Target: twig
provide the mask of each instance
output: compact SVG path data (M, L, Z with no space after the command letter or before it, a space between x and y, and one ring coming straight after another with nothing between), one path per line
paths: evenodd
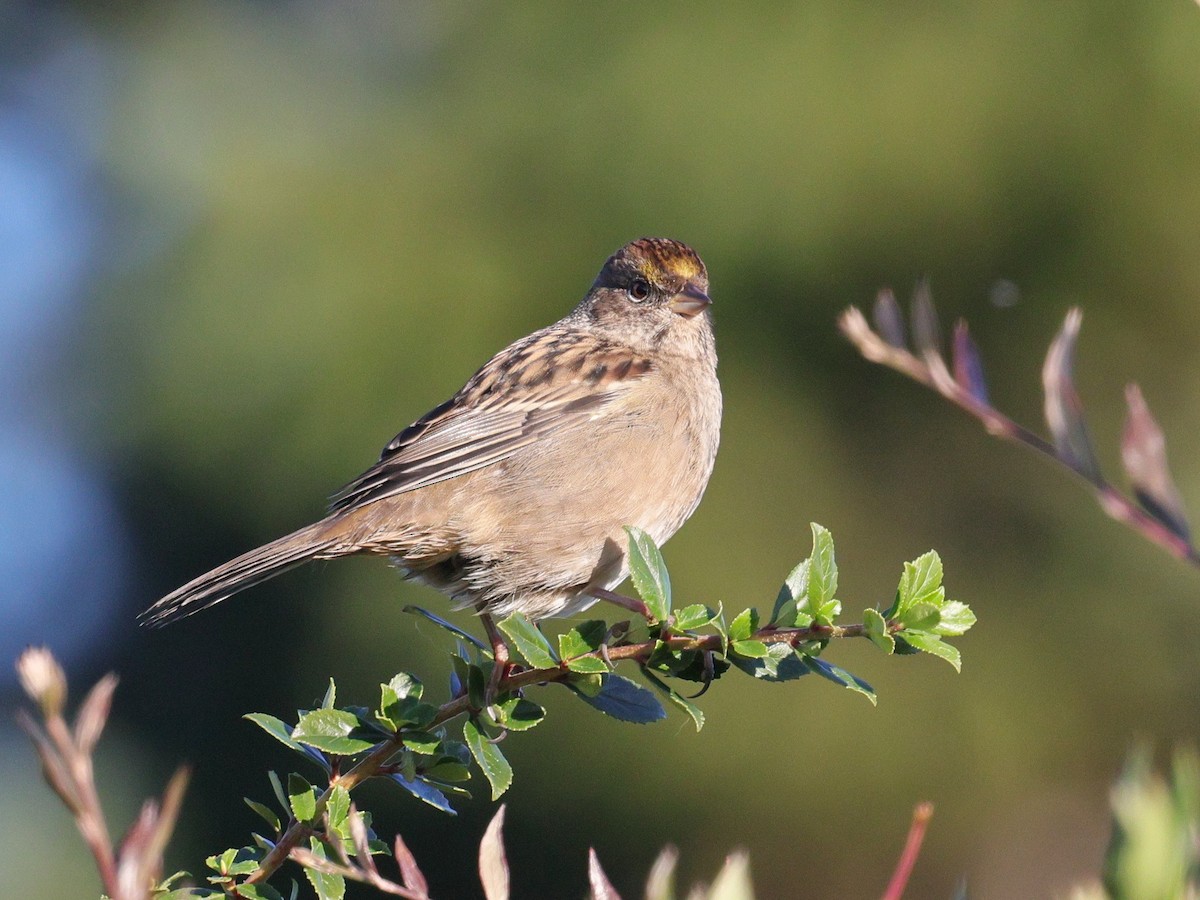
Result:
M719 633L694 636L674 635L664 640L654 639L639 643L602 648L577 658L589 657L603 660L610 664L625 660L644 662L663 644L675 651L712 651L721 649L723 638ZM364 781L378 774L385 764L403 745L403 732L397 734L381 743L349 770L334 777L317 800L317 814L321 815L336 786L351 791ZM814 625L804 628L763 627L751 638L768 644L786 643L794 647L805 642L839 638L866 637L865 625L854 624L845 626L829 625ZM311 832L310 827L302 822L292 822L253 872L245 879L245 883L259 883L268 879ZM498 694L509 693L534 685L561 682L575 675L564 662L556 666L537 669L523 669L506 676L499 681ZM459 716L473 712L469 697L464 694L442 705L426 728L431 730ZM904 629L899 623L889 623L890 632L897 633Z
M920 852L927 827L933 813L933 803L924 802L917 805L913 812L912 819L906 842L891 879L883 895L881 900L900 900L906 887Z
M990 434L1024 446L1061 465L1088 483L1105 513L1183 561L1200 567L1200 552L1193 546L1182 503L1167 466L1163 435L1135 384L1126 388L1128 415L1122 442L1122 463L1133 488L1134 499L1128 498L1103 477L1091 446L1080 400L1072 380L1073 353L1083 315L1078 309L1070 310L1047 355L1042 374L1045 398L1045 414L1054 441L1049 441L995 409L988 400L980 356L963 321L958 322L952 335L952 366L947 365L939 342L937 317L926 284L920 284L914 297L912 320L914 351L907 346L900 310L891 291L881 291L874 308L875 330L857 307L849 307L839 319L839 328L866 359L893 369L930 388L978 420Z
M81 706L72 730L63 715L67 691L66 677L50 651L43 647L30 647L19 657L16 667L25 693L41 707L42 725L24 710L18 710L17 720L33 742L40 761L44 777L75 818L76 826L93 856L106 894L114 900L146 900L161 876L163 851L173 830L188 780L188 768L180 767L169 782L161 801L147 800L139 816L122 841L119 851L115 851L95 784L92 755L108 717L117 680L110 672L91 689Z

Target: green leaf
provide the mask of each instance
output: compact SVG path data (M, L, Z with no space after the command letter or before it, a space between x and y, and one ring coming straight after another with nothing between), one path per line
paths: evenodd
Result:
M758 630L759 618L757 610L753 608L748 608L737 615L729 625L728 636L730 641L735 642L747 639Z
M669 701L689 715L693 722L697 732L701 730L705 722L704 712L695 704L683 696L648 670L644 670L644 674L651 684L657 688L668 697Z
M877 698L874 690L868 683L838 666L829 663L817 657L804 657L803 661L811 670L833 682L865 696L874 706L877 702Z
M255 847L229 848L218 855L207 857L206 862L207 866L223 875L229 875L234 876L247 875L256 870L263 856L262 851Z
M693 604L678 610L675 614L674 628L681 631L699 628L708 624L714 618L714 612L703 604Z
M770 623L787 627L796 627L796 616L800 599L807 595L811 559L805 559L792 570L778 592Z
M761 641L755 640L735 640L731 642L730 648L731 652L741 656L756 659L760 659L768 656L768 648L766 644Z
M400 672L393 676L385 687L391 691L395 698L413 697L419 699L423 694L423 685L415 676L405 672Z
M313 787L300 775L292 772L288 777L288 787L289 805L293 815L297 821L307 823L313 821L316 815L317 797Z
M895 645L895 640L889 632L887 622L877 609L869 608L864 611L864 626L867 637L877 646L888 654L894 653Z
M514 613L499 623L499 627L512 642L518 652L534 668L543 669L556 667L558 663L550 644L538 628L526 617L520 613Z
M565 684L574 692L588 698L593 698L599 695L603 688L606 673L592 673L586 674L582 673L578 676L573 677Z
M335 680L331 677L329 680L329 684L320 707L324 709L331 709L335 707L336 691Z
M281 808L285 811L289 811L289 805L286 793L284 790L278 774L273 770L268 770L268 777L274 794Z
M656 621L664 621L671 612L671 589L669 575L661 553L652 538L642 529L626 525L625 530L629 539L629 553L630 575L635 589L648 608L652 618Z
M438 752L441 745L442 737L436 734L424 731L414 730L403 732L403 744L417 753L428 755L432 755Z
M335 785L331 790L330 797L326 805L326 811L329 821L330 827L340 832L343 828L348 817L350 806L350 797L348 791L340 785Z
M801 656L787 644L782 642L767 645L767 654L761 658L754 658L734 655L730 657L730 661L741 670L761 680L769 682L779 682L791 680L810 674L810 669L805 665Z
M928 602L918 602L909 607L898 619L908 629L915 631L931 631L940 621L940 610L935 604Z
M306 866L304 869L305 875L316 893L318 900L343 900L345 893L345 881L342 875L322 872ZM310 837L310 849L315 856L326 860L330 858L323 843L315 837Z
M830 618L830 613L826 611L832 604L837 589L838 575L833 540L829 531L817 523L810 523L813 536L813 549L810 559L810 567L805 596L809 613L815 617L822 618Z
M468 720L463 727L464 735L468 748L491 785L492 800L496 800L505 793L511 784L513 775L511 767L497 745L488 740L473 721Z
M497 705L499 724L510 731L525 731L531 729L541 722L545 716L545 709L536 703L520 697L513 697Z
M940 611L940 622L933 630L935 634L943 636L960 636L970 629L977 621L975 614L967 605L957 601L945 602Z
M399 773L394 773L389 777L416 798L438 809L451 815L457 815L443 792L420 778L408 780Z
M359 726L358 718L353 714L344 710L334 709L319 709L305 713L300 719L291 736L293 740L332 754L350 755L362 752L373 747L375 742L350 736Z
M249 798L244 797L244 802L255 812L278 834L281 830L281 824L278 816L270 807Z
M376 713L376 717L395 732L406 726L414 726L419 729L425 727L431 723L437 714L437 707L419 700L413 696L399 698L385 705L381 711Z
M897 635L898 641L906 644L918 650L936 656L949 662L957 671L961 671L961 655L959 649L945 642L936 635L924 632L911 631L904 631Z
M575 691L585 702L604 713L617 719L637 724L644 724L665 718L666 713L662 706L649 690L622 676L612 673L603 676L600 692L594 696L589 696L571 683L567 683L568 687Z
M262 713L250 713L244 715L243 718L256 724L270 735L291 749L301 753L305 753L304 749L291 737L292 728L277 717Z
M944 598L944 592L941 588L943 569L940 558L936 552L931 550L912 562L905 563L903 572L897 591L897 599L892 609L884 613L885 618L897 618L915 604L922 602L931 602L936 606L940 606Z
M609 667L601 658L594 656L583 656L567 660L565 664L569 670L583 674L603 674L609 671Z
M582 673L605 673L610 668L603 660L594 656L584 655L593 653L600 647L607 633L606 623L594 620L582 623L559 636L559 655L571 671Z

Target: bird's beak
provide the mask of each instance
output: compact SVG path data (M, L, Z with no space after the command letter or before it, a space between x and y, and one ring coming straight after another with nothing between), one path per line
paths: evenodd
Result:
M669 307L673 312L690 318L707 309L712 303L711 299L699 288L689 281L684 289L674 296L668 303Z

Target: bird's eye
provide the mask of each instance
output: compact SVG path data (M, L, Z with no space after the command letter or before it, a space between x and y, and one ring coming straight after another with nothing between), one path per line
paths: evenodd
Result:
M629 297L636 302L640 302L646 299L650 294L651 290L648 282L642 279L636 279L631 285L628 290Z

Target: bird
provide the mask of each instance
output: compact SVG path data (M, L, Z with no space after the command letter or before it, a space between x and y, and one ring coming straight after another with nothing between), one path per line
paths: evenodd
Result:
M403 430L385 446L377 462L339 491L322 519L228 561L169 593L140 614L141 623L157 627L188 616L307 562L360 554L388 556L406 577L447 594L455 608L472 608L481 615L494 647L500 639L493 622L517 611L533 621L579 613L600 599L622 601L613 591L630 572L625 526L638 526L661 546L680 528L698 506L713 469L719 442L722 406L706 266L688 245L667 238L641 238L625 245L607 259L582 301L564 318L508 345L478 370L457 393Z

